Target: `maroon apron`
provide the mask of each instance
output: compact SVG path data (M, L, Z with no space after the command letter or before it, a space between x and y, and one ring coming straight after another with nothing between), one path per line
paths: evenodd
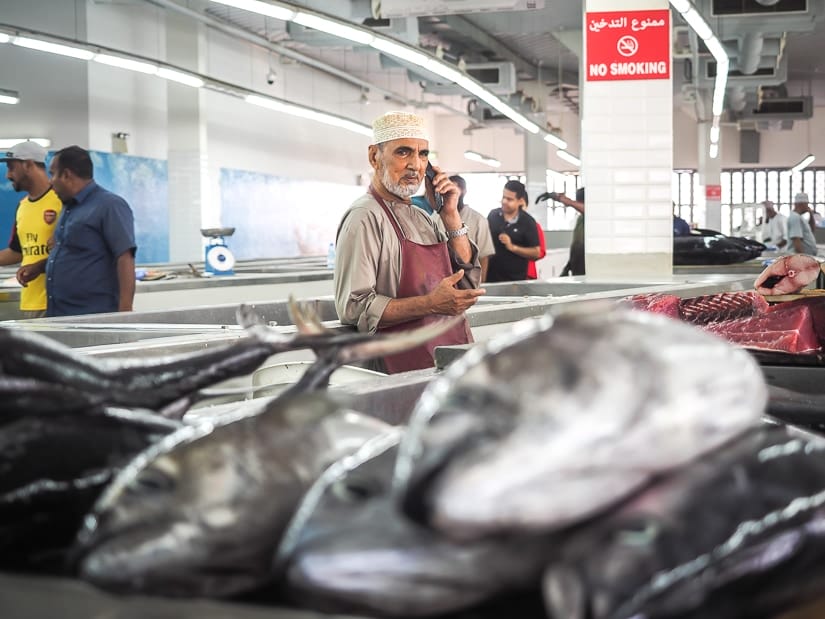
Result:
M385 212L393 227L401 245L401 267L397 298L405 298L427 294L433 290L445 278L453 273L446 242L442 242L430 245L422 245L406 239L396 219L381 197L370 187L371 193ZM472 343L473 339L465 316L462 321L423 345L397 354L388 356L383 359L388 373L394 373L434 367L433 351L436 346ZM439 315L432 315L387 327L381 327L377 330L382 333L388 333L412 330L439 320Z

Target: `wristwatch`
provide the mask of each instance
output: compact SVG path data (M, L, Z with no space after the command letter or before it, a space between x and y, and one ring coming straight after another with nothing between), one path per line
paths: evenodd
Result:
M468 234L468 229L467 225L462 222L462 227L456 230L447 230L446 232L448 239L453 239L458 237L463 236Z

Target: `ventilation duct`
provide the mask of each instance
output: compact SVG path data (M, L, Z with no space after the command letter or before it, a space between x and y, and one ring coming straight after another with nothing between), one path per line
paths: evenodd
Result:
M808 0L711 0L711 14L720 17L735 15L743 15L768 16L776 14L803 13L808 12Z

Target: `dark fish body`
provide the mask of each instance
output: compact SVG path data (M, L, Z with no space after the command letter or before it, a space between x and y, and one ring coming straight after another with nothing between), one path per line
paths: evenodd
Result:
M41 380L0 374L0 425L24 416L73 413L88 413L98 411L106 398L105 394L83 392L66 385L49 383Z
M260 413L184 428L143 452L123 470L99 500L79 537L80 576L107 589L175 596L224 596L250 590L271 581L271 561L277 543L304 491L331 462L359 447L365 440L387 429L386 424L343 410L321 395L296 397L273 401Z
M178 423L147 415L102 412L93 416L54 414L46 417L31 415L3 423L0 427L0 569L36 569L42 571L62 570L65 553L72 544L83 518L108 482L125 463L157 439L179 427Z
M511 332L469 351L428 386L411 418L409 429L399 449L394 478L407 514L455 539L466 540L506 531L551 531L585 520L629 496L658 474L681 467L759 423L765 407L766 389L761 371L748 353L687 324L643 312L581 313L525 321Z
M289 596L303 605L322 611L414 617L432 616L467 608L504 592L535 589L542 569L551 558L552 541L548 538L509 537L459 544L413 522L400 513L390 491L393 461L397 452L390 436L377 438L358 452L331 467L310 490L296 517L301 521L296 531L294 522L284 539L288 549L282 549L281 563Z
M159 410L193 394L198 390L229 378L247 374L255 369L274 353L273 346L252 337L246 337L230 344L196 353L163 359L120 362L103 361L81 355L70 348L36 333L0 327L0 374L36 380L85 394L94 401L104 401L105 405ZM43 399L43 406L47 407L52 399ZM61 411L60 404L56 402L53 410Z
M745 619L770 617L820 596L825 586L825 445L822 439L766 427L749 434L656 483L612 513L572 533L560 550L561 560L547 568L544 587L549 614L555 619Z

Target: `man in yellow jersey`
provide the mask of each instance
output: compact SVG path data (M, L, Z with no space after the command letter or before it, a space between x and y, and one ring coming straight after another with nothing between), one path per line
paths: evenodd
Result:
M21 264L25 266L43 260L47 257L53 232L63 204L52 188L45 166L46 150L35 142L27 141L16 145L7 152L0 152L0 162L5 162L7 167L6 178L10 180L15 191L24 191L28 194L19 203L8 248L0 250L0 265ZM45 277L41 274L21 290L20 309L24 318L35 318L45 316L47 303Z

